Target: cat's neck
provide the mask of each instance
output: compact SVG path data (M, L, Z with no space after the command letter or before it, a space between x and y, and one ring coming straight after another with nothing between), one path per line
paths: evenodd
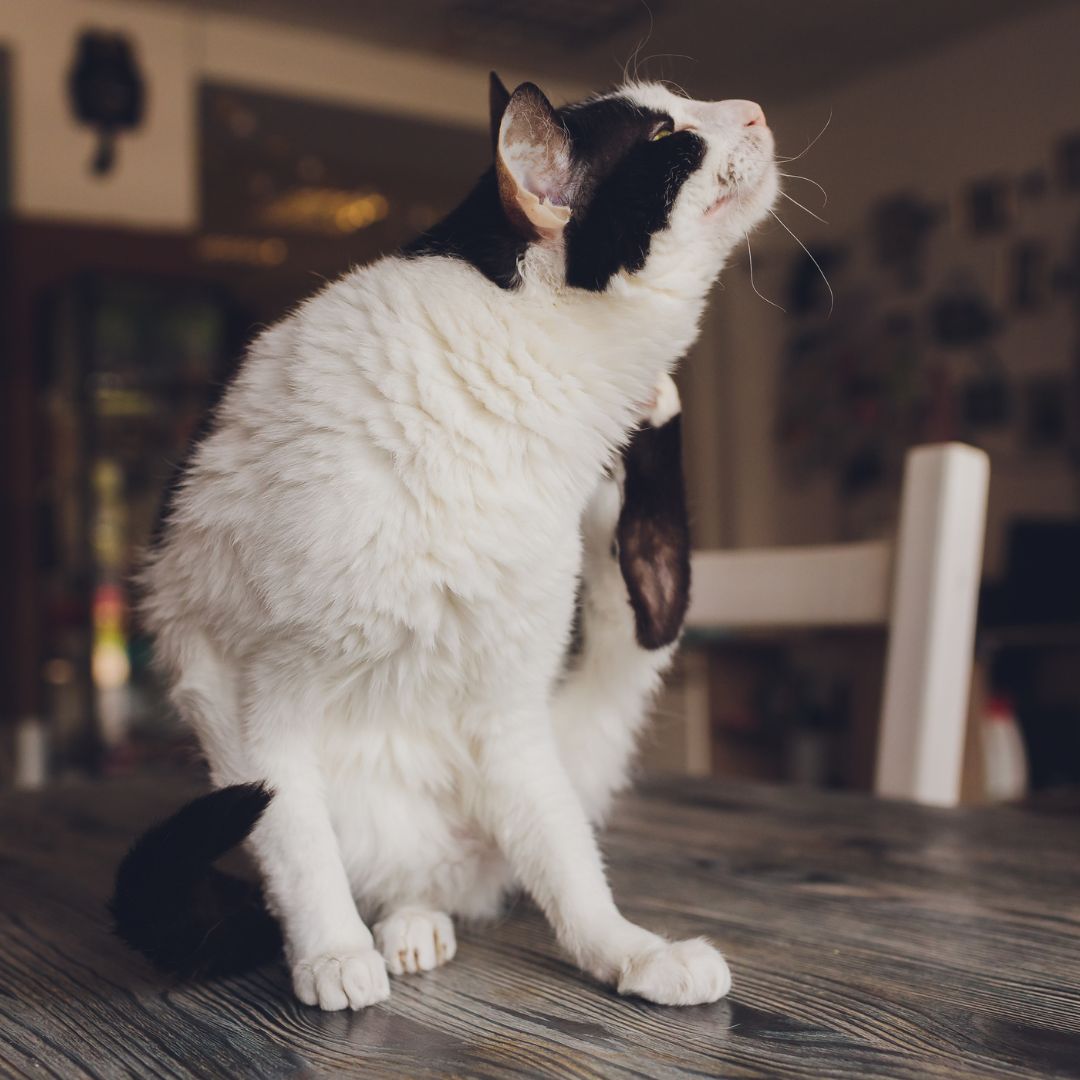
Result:
M495 171L493 166L480 179L464 201L449 214L404 247L401 253L407 257L430 255L445 255L463 260L498 287L509 290L520 286L519 261L525 256L528 243L508 222L501 208Z
M565 284L565 254L561 241L527 244L512 230L501 210L494 172L489 170L459 207L402 251L415 292L427 314L461 328L468 322L468 368L500 396L515 385L513 414L519 424L543 436L557 418L560 430L576 427L580 435L574 452L588 472L625 439L662 373L670 373L695 340L709 282L720 268L713 250L681 251L654 237L654 272L646 277L618 272L601 292ZM452 364L463 366L460 356Z

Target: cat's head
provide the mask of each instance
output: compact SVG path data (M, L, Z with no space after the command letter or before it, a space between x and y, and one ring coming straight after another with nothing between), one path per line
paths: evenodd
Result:
M622 279L666 281L675 272L712 280L728 252L766 215L778 193L773 139L760 106L746 101L700 102L680 96L658 83L636 83L556 110L537 86L526 82L510 94L493 73L491 80L491 113L494 166L462 206L414 246L414 250L462 255L502 287L516 287L532 265L556 266L563 284L600 293Z

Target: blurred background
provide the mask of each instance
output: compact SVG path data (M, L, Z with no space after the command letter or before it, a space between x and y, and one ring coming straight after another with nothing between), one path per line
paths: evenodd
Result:
M392 250L452 207L488 162L487 71L538 82L557 105L615 83L624 71L673 81L695 98L748 97L762 102L784 158L786 197L749 252L739 252L724 276L698 346L681 371L695 543L702 548L752 548L871 539L895 534L904 452L917 443L962 439L990 453L992 473L968 740L966 799L1010 798L1080 784L1080 84L1080 4L1042 0L649 0L397 0L201 0L0 0L0 669L0 783L32 786L81 775L188 768L194 755L166 709L132 605L131 574L153 528L163 487L252 333L349 266ZM644 755L645 766L849 788L871 787L886 632L864 629L689 635L685 652L709 686L706 731L684 730L677 674Z

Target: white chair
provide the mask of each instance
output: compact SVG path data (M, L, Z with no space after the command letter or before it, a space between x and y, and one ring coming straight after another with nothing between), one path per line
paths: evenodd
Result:
M695 552L692 559L693 591L687 622L688 630L761 630L770 628L888 626L888 643L874 787L876 794L948 807L959 802L989 477L987 454L964 444L917 446L906 457L897 540L810 547ZM711 736L707 668L690 662L683 689L688 753L707 762Z

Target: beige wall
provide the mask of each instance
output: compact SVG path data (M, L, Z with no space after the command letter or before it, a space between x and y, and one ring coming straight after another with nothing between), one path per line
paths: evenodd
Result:
M903 65L885 68L871 77L770 113L782 153L796 153L820 130L831 111L833 118L819 145L790 170L816 178L829 192L828 227L810 221L800 232L828 236L860 225L870 204L882 194L911 186L933 197L950 198L961 182L1001 171L1013 174L1019 166L1044 160L1049 140L1080 125L1080 5L1069 4L994 29ZM782 233L774 233L771 241L783 243Z
M806 241L841 242L863 231L870 206L884 195L910 189L937 201L953 200L968 182L1000 171L1012 175L1037 164L1049 165L1048 150L1057 137L1080 128L1080 76L1076 51L1080 36L1080 6L1068 5L1000 28L791 106L768 110L782 154L798 153L833 114L827 133L802 160L782 168L817 179L829 193L825 227L783 202L779 212ZM793 324L786 316L754 296L742 258L726 274L713 330L732 399L716 405L715 418L729 418L720 454L734 461L730 505L719 513L731 522L727 537L736 544L757 545L836 538L838 508L828 483L815 483L800 491L785 489L778 479L772 429L779 352ZM1074 514L1078 511L1075 475L1061 461L1033 464L997 463L992 481L988 557L992 569L1000 565L1004 521L1010 513ZM1007 331L1029 337L1004 341L1006 351L1020 352L1028 369L1065 364L1076 333L1063 311L1059 322ZM754 239L756 281L763 293L782 302L781 283L795 244L779 227L769 224ZM802 181L786 181L790 193L820 211L820 194ZM1068 241L1057 222L1039 224L1064 258ZM966 239L965 260L974 258ZM988 245L985 261L996 258Z
M12 205L17 215L176 228L188 227L195 220L194 75L192 64L192 24L189 16L169 6L104 2L75 3L70 0L0 0L0 41L12 51L13 131ZM73 120L67 98L67 78L78 30L90 26L124 31L133 37L141 65L150 73L145 123L139 131L121 140L116 170L105 179L91 176L88 167L95 143L94 135Z
M487 72L484 68L379 47L352 39L283 26L251 18L211 14L186 5L115 0L0 0L0 40L13 54L14 140L13 207L21 216L188 230L197 222L196 95L200 81L211 80L278 93L430 118L452 124L479 126L487 124ZM87 168L95 138L72 119L66 96L66 79L78 30L87 27L121 30L133 39L148 86L148 109L143 127L121 139L116 170L106 178L91 177ZM557 82L546 87L556 100L579 96L580 88ZM517 73L503 72L512 81Z

